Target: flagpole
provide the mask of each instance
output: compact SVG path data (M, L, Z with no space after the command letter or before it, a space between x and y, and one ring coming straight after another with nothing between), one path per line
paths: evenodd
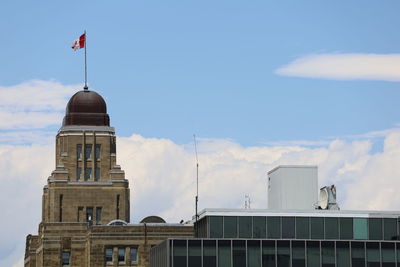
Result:
M85 38L85 42L84 46L85 52L84 51L85 57L85 83L84 90L88 90L87 81L87 44L86 40L87 38L86 33L86 29L84 32Z

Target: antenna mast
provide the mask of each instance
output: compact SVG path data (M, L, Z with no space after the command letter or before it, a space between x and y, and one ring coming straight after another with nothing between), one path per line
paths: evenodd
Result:
M198 212L198 183L199 165L198 161L197 146L196 138L195 134L193 135L195 148L196 162L196 188L195 205L195 217L196 229L195 227L196 233L196 238L198 235L197 230Z

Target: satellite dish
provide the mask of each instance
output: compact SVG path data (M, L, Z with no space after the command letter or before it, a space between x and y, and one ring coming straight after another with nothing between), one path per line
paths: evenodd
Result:
M319 205L321 209L327 209L328 207L328 200L329 198L328 193L326 187L324 187L320 189L319 202L320 202Z

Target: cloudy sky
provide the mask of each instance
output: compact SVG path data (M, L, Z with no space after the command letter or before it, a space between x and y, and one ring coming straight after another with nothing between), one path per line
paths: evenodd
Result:
M147 215L159 215L171 222L190 219L194 212L195 168L193 134L197 135L200 167L200 209L207 207L243 208L245 194L250 195L253 208L265 208L267 203L266 172L279 164L318 164L320 186L336 183L341 209L400 210L400 196L396 190L400 185L400 109L398 103L400 96L400 22L398 1L312 1L210 1L84 1L18 1L4 0L0 5L0 63L0 198L2 217L0 224L0 266L22 266L26 234L36 233L40 219L42 188L54 167L54 137L61 123L68 97L83 87L83 51L73 51L69 46L86 29L88 38L88 71L89 87L99 92L107 102L112 125L116 128L118 139L118 160L131 184L132 221L137 222Z

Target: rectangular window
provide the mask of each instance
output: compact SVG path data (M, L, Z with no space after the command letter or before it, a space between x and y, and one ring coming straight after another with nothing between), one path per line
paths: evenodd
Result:
M290 267L290 242L288 241L277 241L277 265L280 267Z
M308 241L306 242L307 250L307 266L310 267L320 267L320 249L319 242L317 241Z
M299 239L309 239L310 237L310 230L309 232L310 226L310 221L309 217L296 217L296 238Z
M340 227L340 239L353 239L353 218L341 218L339 219Z
M77 146L77 158L78 160L82 159L82 146L83 145L79 144Z
M295 236L295 218L293 217L282 217L282 238L294 238Z
M186 267L187 259L187 241L185 240L174 240L173 243L173 258L174 266L179 267Z
M59 222L62 222L63 218L62 219L63 209L63 194L60 194L59 199Z
M102 217L102 207L97 207L96 210L96 224L100 224Z
M86 220L87 222L92 221L93 221L93 208L91 207L87 207L86 210Z
M237 218L239 218L239 238L251 238L252 236L252 217L241 217L243 216Z
M387 242L383 242L381 243L382 257L382 267L394 267L396 266L395 259L395 247L394 243Z
M311 217L311 238L314 239L324 239L324 218L320 217Z
M261 267L261 258L260 241L256 240L248 240L247 243L247 266L250 267ZM208 265L203 265L206 266Z
M375 242L368 242L367 244L366 242L367 258L367 266L370 267L380 267L380 256L379 243Z
M275 253L276 251L275 241L271 240L263 240L262 243L262 266L265 267L275 267L276 259Z
M63 253L62 251L62 266L69 266L70 264L70 252L68 252L64 251Z
M244 240L233 240L233 253L232 257L233 263L233 267L241 267L246 266L246 245Z
M203 266L212 267L216 267L216 241L214 240L204 240L203 243Z
M369 228L368 226L369 232L369 239L374 240L382 240L383 238L383 237L382 218L369 218Z
M364 267L365 265L365 252L364 243L362 242L351 242L351 251L352 263L352 267Z
M303 241L293 241L292 244L292 266L295 267L305 267L305 242Z
M130 260L132 263L136 263L137 261L137 254L138 250L137 247L131 247L130 250Z
M354 239L368 239L368 219L366 218L354 218L353 221L353 225Z
M120 207L120 196L119 193L116 197L116 218L119 219L119 215L120 215L119 213L120 209L119 211Z
M113 248L105 248L105 262L113 262Z
M338 239L339 237L339 223L338 218L325 217L325 239Z
M86 144L85 147L85 159L90 159L91 157L92 149L92 145L90 144Z
M350 250L349 243L347 242L336 242L336 254L337 266L344 267L350 267Z
M221 216L211 216L209 217L210 227L210 238L222 238L223 236L223 217Z
M188 243L188 266L195 267L201 267L201 241L199 240L189 240Z
M267 217L267 238L281 238L281 217Z
M100 159L101 151L101 146L100 144L96 144L95 151L95 156L96 160Z
M224 219L224 238L236 238L237 236L237 217L233 216L225 216Z
M261 217L253 217L253 238L259 238L263 239L266 238L266 217Z
M118 250L118 262L125 262L126 251L125 247L119 247Z
M322 267L335 267L335 257L334 242L330 241L324 242L325 241L321 242L322 261Z
M231 241L227 240L219 240L218 243L218 267L231 267ZM187 265L183 265L181 266L185 266Z
M85 181L91 179L92 172L92 168L86 168L85 171Z
M100 168L96 168L95 171L95 181L98 181L100 178Z
M397 240L397 230L396 219L392 218L385 218L383 219L384 227L384 239L387 240Z
M80 180L81 176L82 168L81 167L77 167L76 172L76 179L79 180Z

